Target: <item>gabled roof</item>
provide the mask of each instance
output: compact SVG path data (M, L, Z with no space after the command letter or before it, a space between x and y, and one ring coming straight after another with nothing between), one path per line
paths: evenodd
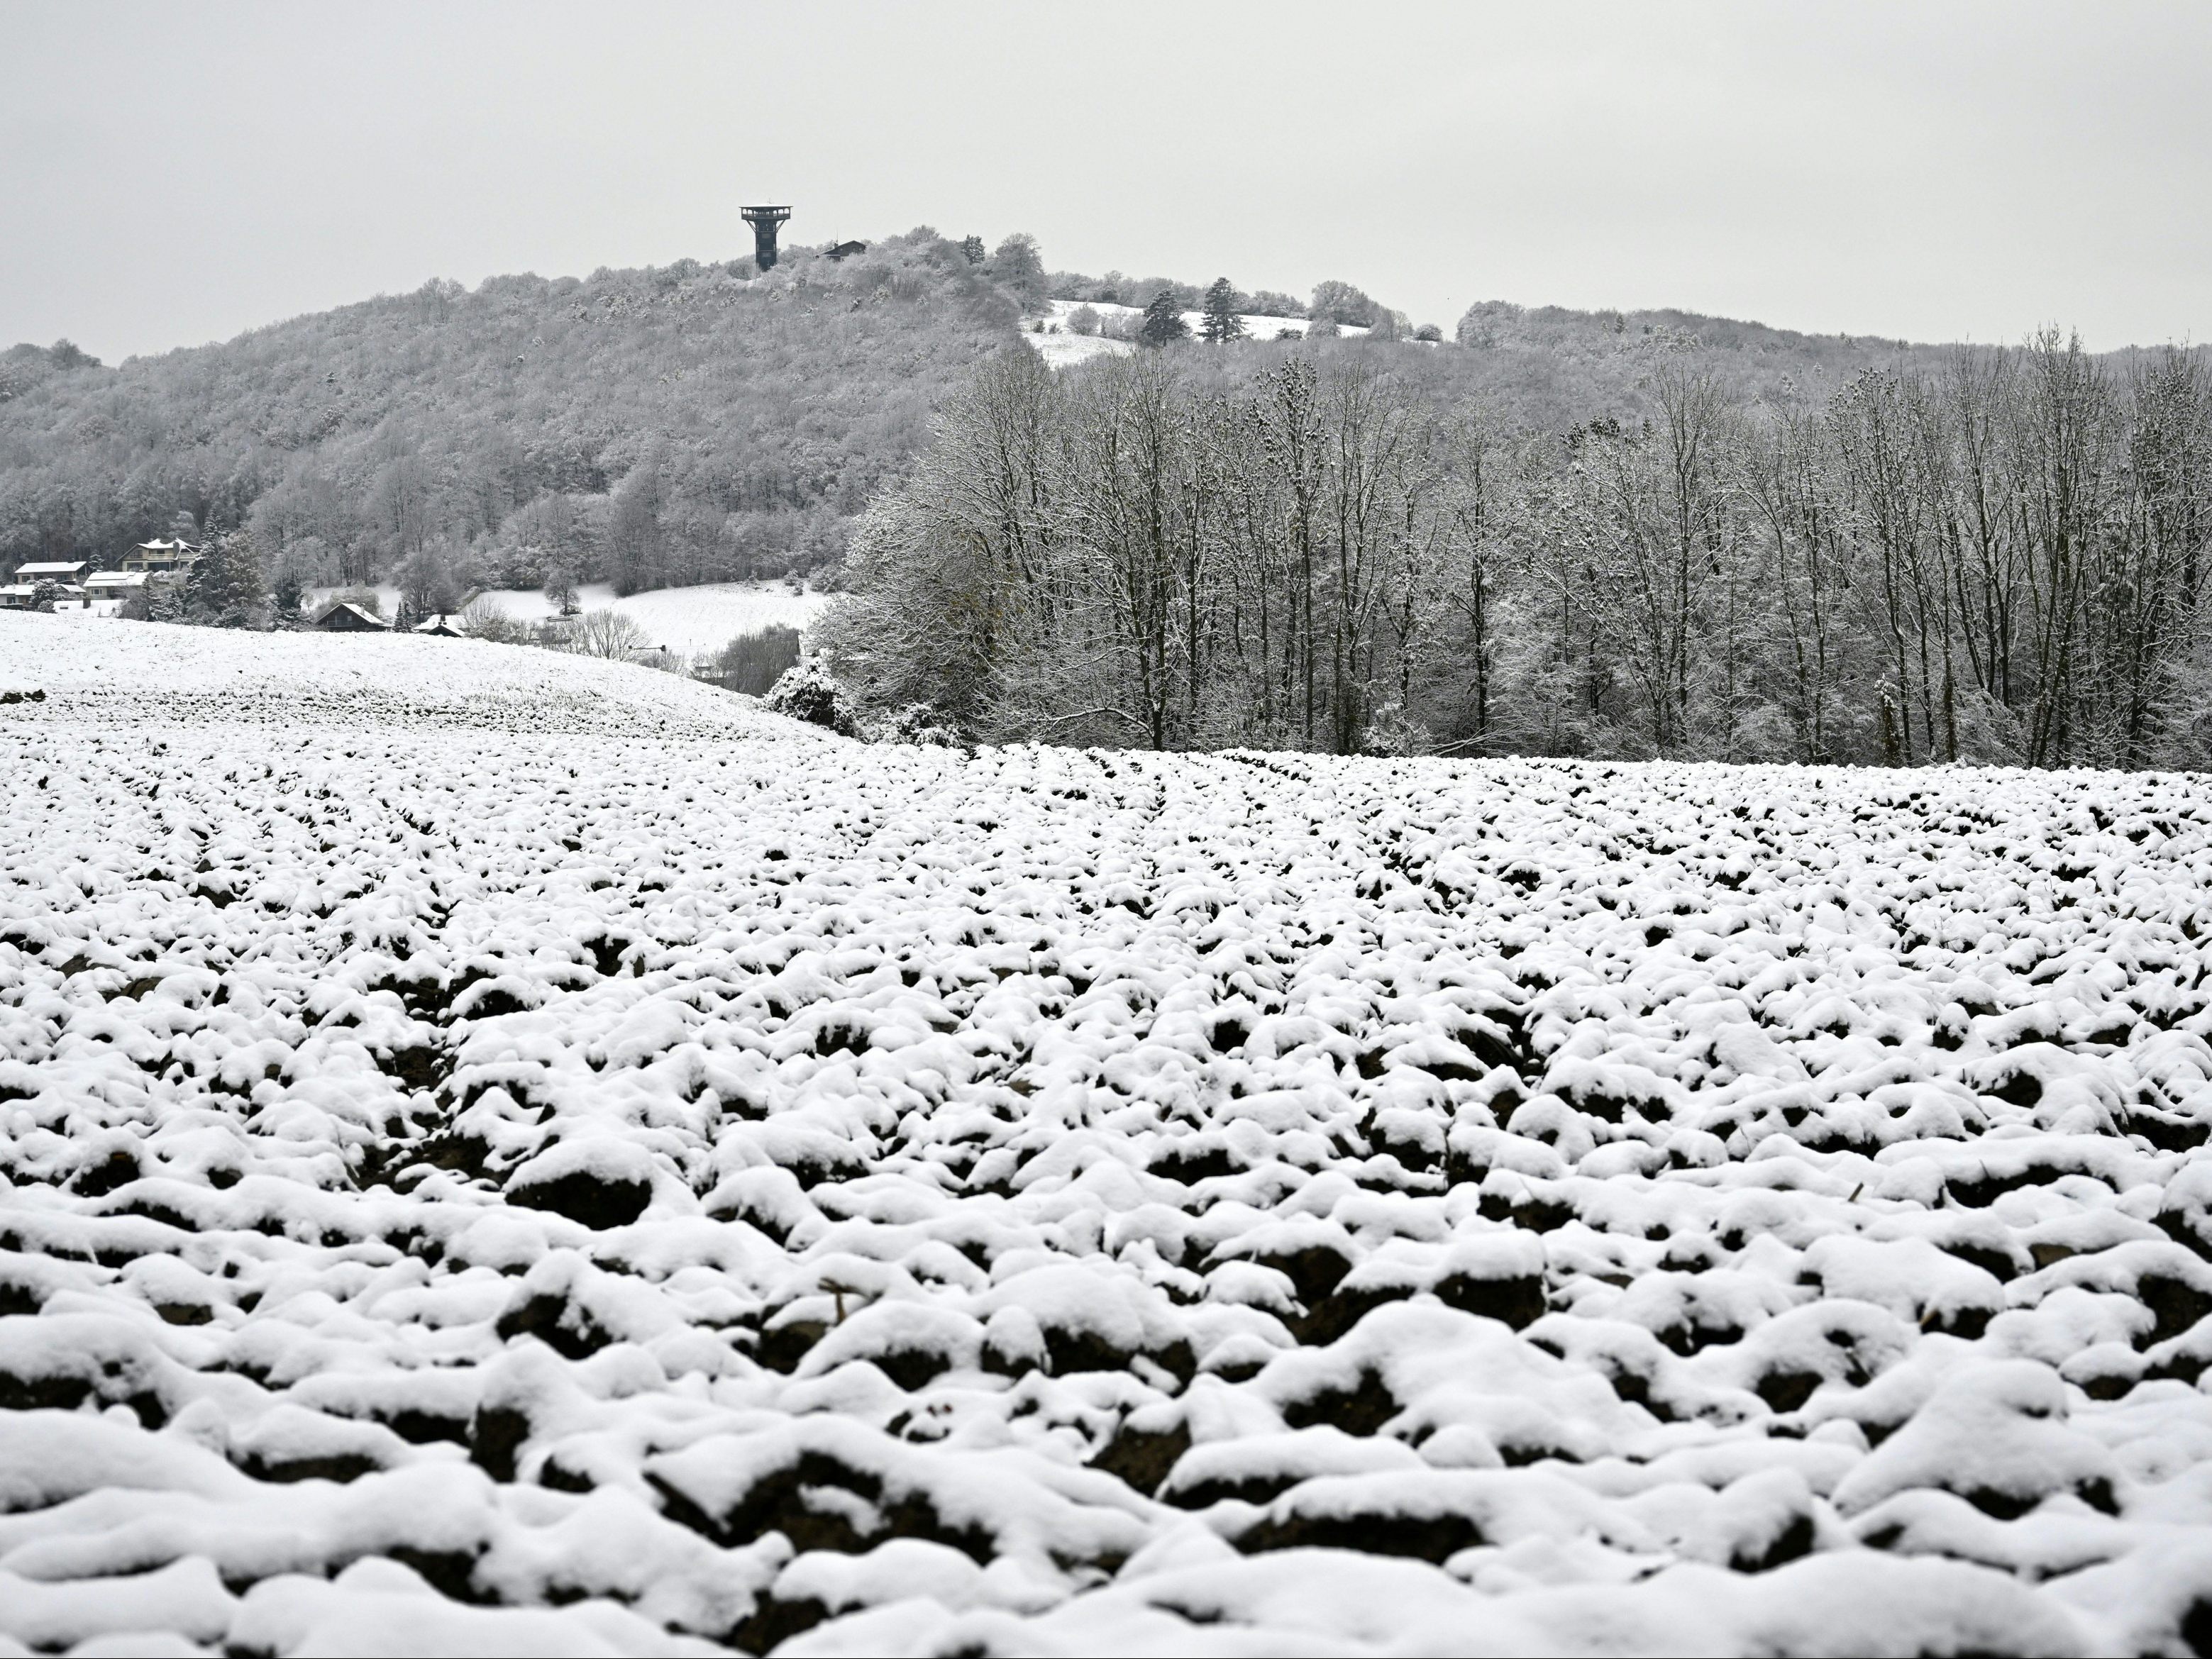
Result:
M412 626L410 631L419 634L459 637L464 636L459 625L459 618L453 615L441 613L430 616Z
M16 567L15 574L20 578L44 576L58 576L69 575L87 569L88 561L47 562L26 563Z
M142 572L104 571L93 573L84 579L83 586L88 589L106 589L144 586L147 581L147 575Z
M393 623L349 602L342 602L326 608L317 618L317 626L325 625L338 611L349 612L364 624L380 629L390 629Z

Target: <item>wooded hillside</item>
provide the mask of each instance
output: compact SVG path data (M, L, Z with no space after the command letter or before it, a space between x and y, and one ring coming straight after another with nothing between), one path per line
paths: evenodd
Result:
M925 228L837 264L799 248L765 277L749 261L597 272L586 279L490 278L472 292L448 282L271 325L227 343L101 368L33 349L11 353L0 376L0 559L104 557L191 520L196 535L246 526L273 567L290 563L307 583L366 580L415 557L465 562L486 586L534 586L558 566L629 589L816 568L841 556L848 520L927 438L929 415L976 357L1012 340L1018 306L951 244Z

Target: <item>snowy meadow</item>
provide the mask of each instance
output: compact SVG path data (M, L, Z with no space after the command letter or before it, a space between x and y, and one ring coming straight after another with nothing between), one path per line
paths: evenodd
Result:
M2190 775L1475 762L858 745L665 673L474 641L0 620L0 1651L135 1638L141 1652L2183 1652L2212 1644L2212 1133L2211 782Z

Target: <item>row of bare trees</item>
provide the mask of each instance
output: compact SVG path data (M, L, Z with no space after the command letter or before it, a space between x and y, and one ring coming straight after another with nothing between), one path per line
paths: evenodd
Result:
M1056 376L1027 352L994 358L946 405L933 451L866 519L850 560L854 589L824 625L830 660L863 702L887 711L918 703L973 736L1167 748L1227 746L1837 761L2203 765L2212 741L2212 662L2201 648L2212 514L2212 382L2201 356L2172 350L2118 370L2052 331L2015 350L1960 349L1937 371L1865 372L1827 399L1741 404L1680 342L1655 346L1642 384L1644 414L1554 434L1505 433L1476 405L1437 406L1395 372L1388 351L1355 346L1257 362L1242 385L1177 350L1103 361Z

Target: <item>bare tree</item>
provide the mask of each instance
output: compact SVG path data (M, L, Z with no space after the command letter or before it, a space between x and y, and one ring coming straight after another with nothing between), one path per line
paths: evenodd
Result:
M651 644L643 627L627 613L607 608L586 612L576 618L568 635L568 648L580 654L613 659L626 659Z

